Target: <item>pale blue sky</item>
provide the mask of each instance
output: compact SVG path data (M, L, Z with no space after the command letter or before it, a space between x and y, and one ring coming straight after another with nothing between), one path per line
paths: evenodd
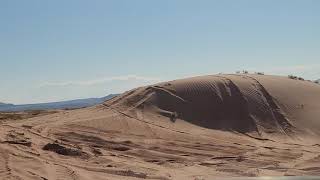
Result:
M133 87L165 80L203 74L212 74L222 72L229 73L244 69L282 75L295 74L311 79L320 78L320 1L314 0L258 0L223 0L218 1L210 0L53 0L0 0L0 101L12 103L27 103L44 102L89 97L97 97L128 90Z

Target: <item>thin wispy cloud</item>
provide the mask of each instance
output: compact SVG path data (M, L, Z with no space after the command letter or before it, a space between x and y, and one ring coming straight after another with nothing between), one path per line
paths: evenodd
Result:
M281 75L299 75L304 76L307 78L312 78L310 79L319 78L320 76L320 64L312 64L306 65L300 64L302 65L288 66L277 67L259 68L252 68L248 70L253 71L262 71L268 74Z
M279 67L272 68L268 71L277 73L282 72L304 72L312 70L319 70L320 66L320 65L316 64L317 65L298 65L294 66L280 67Z
M154 77L150 77L134 75L126 75L122 76L118 76L106 77L88 80L74 81L70 81L52 82L46 82L40 85L40 87L57 86L91 86L108 83L118 81L138 81L146 83L150 82L151 83L162 81L162 79L160 78Z

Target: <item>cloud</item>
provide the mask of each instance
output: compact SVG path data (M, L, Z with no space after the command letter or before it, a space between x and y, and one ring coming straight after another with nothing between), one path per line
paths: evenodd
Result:
M40 87L57 86L63 87L61 86L91 86L108 83L116 81L138 81L146 83L152 83L162 81L162 79L160 78L153 77L149 77L134 75L126 75L124 76L119 76L105 77L96 79L77 81L73 81L55 82L46 82L40 85Z
M296 73L308 71L313 70L319 69L320 65L295 65L297 66L293 66L281 67L272 68L268 71L279 73L284 72L296 72Z

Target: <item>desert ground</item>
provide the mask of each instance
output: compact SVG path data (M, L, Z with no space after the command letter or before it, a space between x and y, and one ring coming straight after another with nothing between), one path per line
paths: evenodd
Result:
M320 174L320 85L312 82L292 79L278 76L238 74L212 75L195 77L170 81L134 89L96 106L82 109L32 113L2 113L0 117L0 178L5 179L70 179L74 180L131 179L220 179L224 177L277 176L316 176Z

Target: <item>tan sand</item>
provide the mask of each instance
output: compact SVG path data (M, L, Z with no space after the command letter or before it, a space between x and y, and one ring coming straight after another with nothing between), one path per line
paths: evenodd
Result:
M320 120L320 86L314 83L306 81L294 80L284 77L260 75L219 75L203 76L177 80L139 88L129 91L98 106L70 111L63 111L43 116L39 116L21 120L7 120L1 124L0 137L0 177L4 179L155 179L219 179L223 177L248 176L320 175Z

